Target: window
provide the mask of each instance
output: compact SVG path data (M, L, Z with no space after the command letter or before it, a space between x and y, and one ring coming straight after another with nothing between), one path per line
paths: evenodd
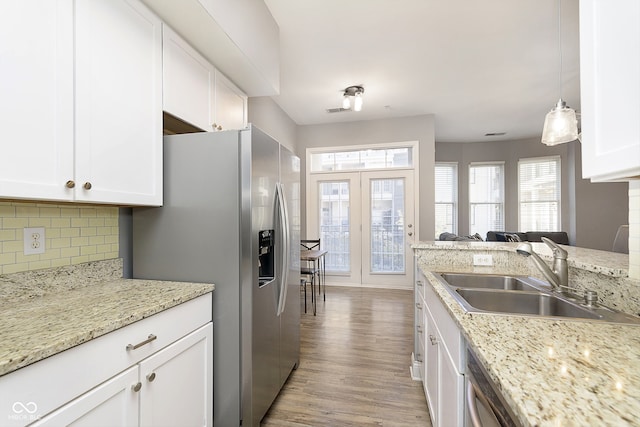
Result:
M504 162L496 162L494 163L471 163L469 167L469 204L470 234L478 233L484 239L486 236L487 231L504 231Z
M457 163L452 163L436 162L435 167L435 239L442 233L447 232L457 234Z
M375 169L404 168L412 166L413 161L412 157L413 151L411 147L401 147L397 148L367 149L349 151L344 151L317 153L312 153L310 158L311 162L311 172L345 171L350 170Z
M520 159L518 165L519 231L560 231L560 195L561 177L560 156L539 158Z

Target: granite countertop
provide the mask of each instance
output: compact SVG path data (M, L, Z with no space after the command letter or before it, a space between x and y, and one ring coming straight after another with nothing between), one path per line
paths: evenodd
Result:
M77 275L78 267L56 270L52 274L38 273L0 277L0 376L60 352L212 291L215 287L211 284L127 279L117 278L110 271L100 275L101 268L94 268L88 276L85 271Z
M629 263L628 256L617 253L565 245L561 247L566 250L568 254L567 262L569 267L572 267L601 274L612 277L624 277L628 276ZM509 251L513 252L520 243L510 242L460 241L435 241L431 242L419 242L412 245L413 249L435 249L442 250L447 248L465 251L480 251L484 250L497 251ZM549 261L553 260L552 250L545 244L540 242L530 242L534 251L542 258Z
M472 348L522 425L527 426L619 426L640 424L640 325L603 323L569 319L544 319L524 316L480 313L476 314L466 313L430 271L440 271L437 266L420 264L421 269L460 328ZM602 274L610 274L625 266L607 266L607 261L600 257L588 258L592 254L599 255L603 252L576 248L572 253L577 259L574 265L584 265ZM414 245L414 249L442 249L441 242ZM502 272L499 265L494 269L485 267L483 273ZM481 245L456 245L455 249L477 248ZM507 244L506 249L514 250Z

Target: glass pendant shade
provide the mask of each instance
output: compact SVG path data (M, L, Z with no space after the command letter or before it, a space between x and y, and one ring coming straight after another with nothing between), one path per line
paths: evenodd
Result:
M351 107L350 99L348 95L345 94L343 98L342 104L342 108L346 110L350 109Z
M361 94L359 92L355 94L354 103L354 111L359 112L357 111L361 111L363 103L363 100Z
M570 142L578 139L578 134L576 113L572 108L568 107L564 101L560 99L554 108L546 115L542 135L542 143L549 146Z

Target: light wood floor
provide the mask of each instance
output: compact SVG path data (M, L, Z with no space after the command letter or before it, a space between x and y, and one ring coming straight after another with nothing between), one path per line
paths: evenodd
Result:
M413 339L413 295L411 291L327 287L326 302L319 298L317 315L302 312L301 329L301 350L299 367L291 375L280 394L260 425L268 427L335 426L431 426L422 384L411 380L409 370Z

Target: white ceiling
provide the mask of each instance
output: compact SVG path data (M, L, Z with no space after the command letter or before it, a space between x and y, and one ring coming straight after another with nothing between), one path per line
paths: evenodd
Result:
M472 142L540 137L545 115L560 97L560 53L558 45L558 0L265 0L280 28L281 58L281 92L272 98L299 125L329 123L434 114L436 142ZM562 97L572 107L579 111L579 53L578 0L563 0L561 18L562 62ZM361 112L326 113L326 109L340 107L343 88L359 84L365 87L364 104ZM504 137L486 137L490 132L507 132Z

